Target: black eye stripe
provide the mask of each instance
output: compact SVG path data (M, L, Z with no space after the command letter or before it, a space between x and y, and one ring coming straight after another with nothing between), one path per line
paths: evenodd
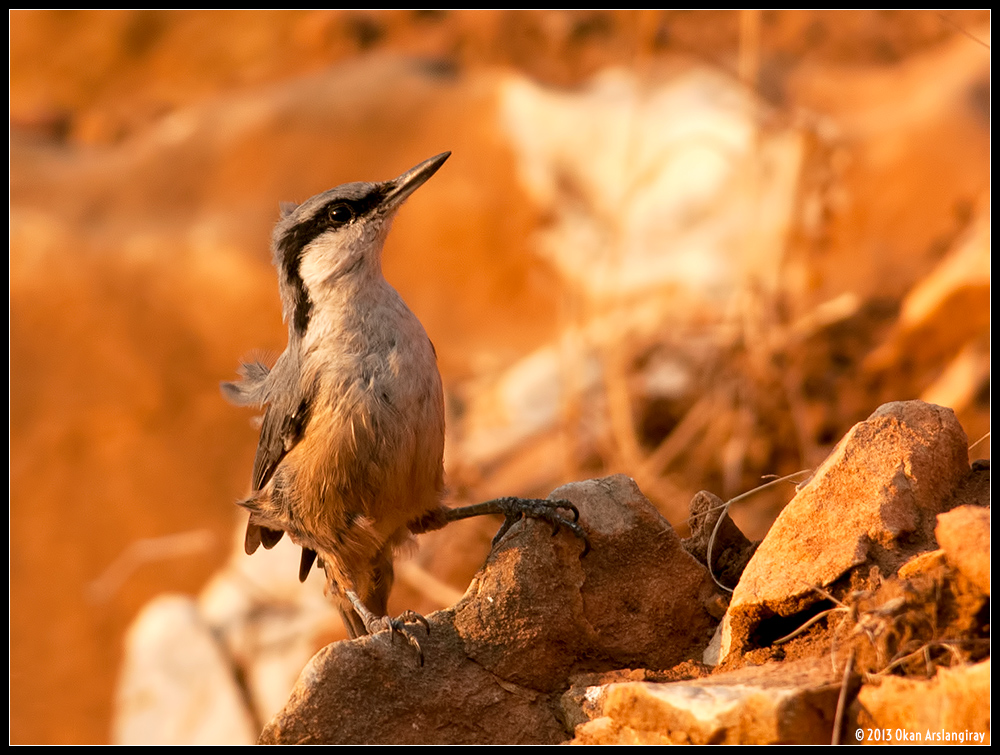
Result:
M278 241L276 258L280 263L281 273L285 275L293 292L294 307L293 312L293 327L299 335L303 335L310 319L312 304L299 271L302 249L320 233L325 226L317 228L314 223L309 222L295 226Z
M360 219L367 215L383 202L386 192L381 186L361 197L355 198L344 198L334 199L327 203L317 215L330 219L332 214L345 209L351 213L351 219ZM344 222L340 218L336 218L340 222Z
M306 219L289 229L277 244L276 257L293 290L294 302L293 327L300 335L305 333L310 317L312 305L300 273L301 256L304 248L317 237L331 228L344 226L352 220L362 219L382 203L386 195L387 189L377 185L373 190L361 197L332 199ZM336 207L347 208L353 216L342 221L331 220L331 213Z

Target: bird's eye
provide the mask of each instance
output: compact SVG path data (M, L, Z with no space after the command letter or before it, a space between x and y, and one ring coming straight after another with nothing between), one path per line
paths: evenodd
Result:
M339 225L343 225L353 220L354 214L350 206L343 204L336 204L329 207L327 211L329 221L333 224Z

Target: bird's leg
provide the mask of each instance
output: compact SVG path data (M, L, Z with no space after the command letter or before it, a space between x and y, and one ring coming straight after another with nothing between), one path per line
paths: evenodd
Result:
M480 503L457 508L441 507L410 523L409 529L416 534L440 529L450 522L481 515L502 515L506 519L492 541L493 548L497 545L513 524L525 517L543 520L553 525L553 535L557 534L560 528L565 527L584 542L584 550L581 557L589 553L590 545L586 533L579 523L579 512L575 505L565 500L531 499L512 497L503 497ZM572 512L572 520L559 513L559 508Z
M421 615L411 610L405 611L396 618L392 618L388 616L377 616L366 607L355 591L347 589L343 592L361 619L368 634L373 635L386 630L390 631L390 642L394 639L395 634L401 634L413 648L417 651L420 665L423 666L424 658L422 649L417 639L404 631L405 625L409 623L422 623L429 636L430 632L429 622Z

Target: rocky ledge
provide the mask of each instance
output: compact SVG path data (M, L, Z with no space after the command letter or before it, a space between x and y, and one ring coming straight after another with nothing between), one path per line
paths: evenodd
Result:
M989 598L990 510L988 461L969 464L967 437L950 409L915 401L886 404L853 428L804 483L759 545L748 541L724 514L725 504L707 492L692 500L691 537L682 539L627 476L617 476L564 485L550 496L574 502L590 538L590 553L573 535L530 520L511 528L457 605L429 616L430 632L414 626L426 658L422 667L410 644L381 635L330 644L314 657L303 672L285 708L263 729L261 743L673 743L990 742Z

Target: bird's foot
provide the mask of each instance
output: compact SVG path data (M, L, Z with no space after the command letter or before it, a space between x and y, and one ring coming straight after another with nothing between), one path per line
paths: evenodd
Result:
M505 521L494 537L492 545L496 546L512 526L523 518L531 518L545 521L553 526L553 537L564 527L584 542L583 557L590 551L589 539L584 529L579 523L579 511L575 505L566 500L530 499L511 497L503 497L480 505L492 505L496 507L496 512L505 516ZM562 514L560 510L572 512L572 520Z
M482 515L502 515L505 521L495 536L492 544L494 548L514 524L525 517L544 520L553 526L553 536L563 528L567 529L584 542L584 549L580 557L586 556L590 549L589 539L584 529L579 523L579 511L574 504L566 500L532 499L513 497L503 497L480 503L454 508L440 507L409 523L408 527L413 534L419 534L439 529L454 521ZM560 510L571 512L572 517L562 514Z
M590 551L589 540L585 531L579 523L579 511L575 505L565 500L529 499L514 497L503 497L481 503L455 508L442 507L434 510L423 517L410 523L409 528L415 534L436 530L451 522L481 515L502 515L505 521L495 536L492 544L494 548L514 524L525 517L544 520L553 526L553 535L557 534L561 528L567 529L584 542L583 557ZM562 514L560 510L571 512L572 518Z
M422 624L429 636L430 626L428 621L421 615L409 609L395 618L387 616L377 617L370 613L362 617L368 634L374 635L384 631L389 631L389 638L392 643L396 635L401 635L417 652L420 666L424 665L424 655L418 640L405 630L406 624Z

